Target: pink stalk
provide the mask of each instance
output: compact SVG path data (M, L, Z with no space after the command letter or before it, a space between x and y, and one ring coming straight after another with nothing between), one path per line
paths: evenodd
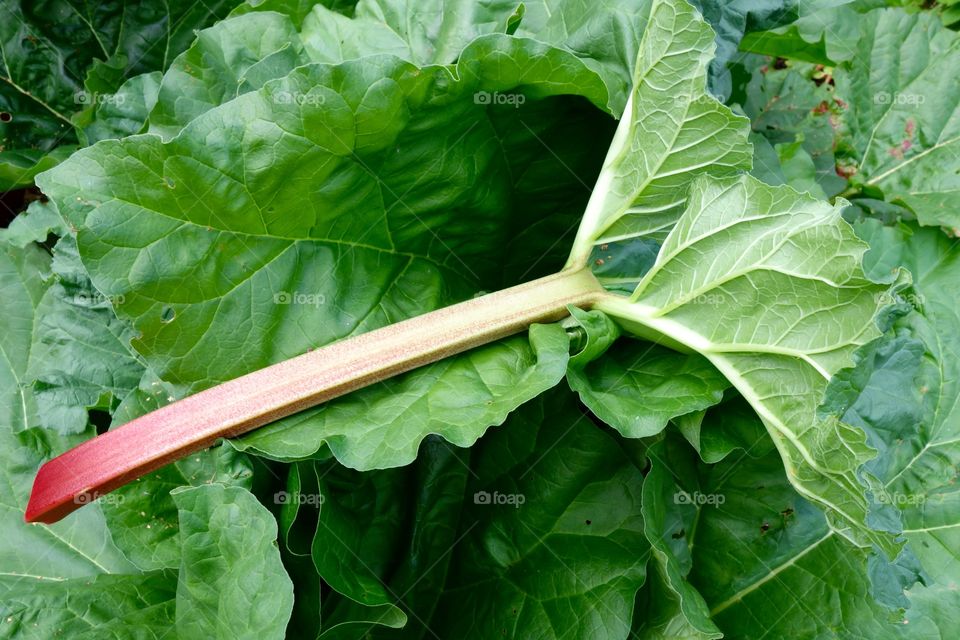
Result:
M234 437L278 419L412 369L525 330L532 323L556 321L568 315L568 305L590 308L603 291L588 269L569 270L442 309L339 342L243 376L165 406L84 443L43 464L37 474L24 518L29 522L53 523L94 499L163 466L214 444L218 439Z

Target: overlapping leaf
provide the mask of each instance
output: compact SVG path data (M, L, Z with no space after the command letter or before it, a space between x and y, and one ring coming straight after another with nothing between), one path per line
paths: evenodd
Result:
M682 211L686 198L686 188L698 174L731 175L750 166L751 158L747 119L737 116L706 93L707 67L715 49L712 32L691 6L685 3L660 1L653 4L648 28L644 33L633 77L634 85L628 105L585 213L571 255L571 262L584 261L594 245L647 235L661 241Z
M703 355L733 384L764 420L785 461L788 474L802 495L826 507L836 530L859 544L878 544L893 558L897 547L891 536L873 532L873 527L896 530L896 520L880 523L867 497L859 469L874 454L861 431L835 420L818 420L816 412L832 374L853 363L852 353L879 333L873 319L882 304L887 286L874 284L863 273L859 263L866 247L840 217L840 210L784 187L770 187L748 177L718 181L703 176L692 184L688 208L665 241L656 262L631 297L601 301L599 308L617 317L630 331L681 349L691 349Z
M955 71L960 61L960 35L942 26L936 17L925 13L909 15L901 10L873 11L858 22L861 34L856 57L837 72L838 93L850 104L844 119L846 125L845 138L853 148L858 171L854 179L859 184L881 191L887 200L902 203L914 211L921 224L953 228L960 225L954 202L960 192L960 87Z
M71 143L76 143L73 116L110 96L127 77L143 72L166 68L177 54L190 44L195 29L209 24L226 14L232 3L225 0L201 2L175 0L164 3L136 3L119 0L103 3L4 0L0 5L0 115L0 191L29 184L37 173L64 159Z

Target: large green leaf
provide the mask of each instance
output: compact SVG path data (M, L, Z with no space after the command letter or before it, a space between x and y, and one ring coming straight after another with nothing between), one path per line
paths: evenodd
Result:
M661 538L654 541L674 586L690 604L685 611L686 619L703 623L706 614L727 638L760 638L774 629L777 637L801 639L817 637L863 638L896 638L915 630L904 626L902 613L876 604L867 575L867 553L851 547L829 527L821 511L800 496L789 483L778 455L773 449L758 457L733 456L716 465L689 464L689 452L674 437L651 451L652 468L644 486L644 497L655 495L657 500L643 512L649 517L648 530ZM905 637L928 637L921 634Z
M111 95L126 78L142 72L163 69L192 41L195 29L206 25L225 15L232 3L227 0L215 0L199 3L188 0L170 0L164 3L130 2L123 0L95 3L72 0L45 0L41 1L3 0L0 4L0 111L4 116L0 121L0 192L30 183L35 175L65 157L55 147L76 142L73 115L105 100L115 100Z
M755 150L754 175L771 184L789 184L801 191L808 191L822 198L835 196L847 186L846 180L839 175L834 150L837 121L844 105L837 97L826 71L809 63L788 62L780 69L769 58L746 54L739 59L738 68L747 78L743 87L734 97L742 102L743 110L750 118ZM762 154L763 145L772 146L777 159L770 164Z
M709 86L712 94L722 99L729 97L732 89L731 75L727 64L735 57L741 40L751 32L763 31L779 27L793 22L806 2L794 0L694 0L690 2L702 13L705 19L716 31L717 52L710 68Z
M75 578L58 581L38 581L27 584L17 583L14 591L0 601L0 613L5 621L0 635L5 638L45 640L56 637L67 637L82 640L100 640L106 638L148 640L161 640L168 636L174 621L176 576L172 570L134 575L107 574L88 578Z
M626 437L645 437L655 435L664 429L669 420L703 410L719 402L729 383L704 357L692 354L680 354L655 344L627 339L622 339L614 344L603 357L582 368L571 368L568 377L571 388L580 394L581 399L592 412Z
M750 167L751 153L747 140L748 122L706 94L707 67L715 49L712 32L690 5L679 2L657 1L651 9L650 27L644 32L633 77L634 86L626 109L587 208L571 254L572 261L583 261L595 245L641 236L664 237L683 210L686 187L698 174L729 175Z
M504 251L513 178L489 110L472 99L480 79L470 75L455 82L444 68L427 73L399 60L381 57L334 66L314 64L202 115L167 144L150 135L105 142L80 152L42 179L45 191L60 203L63 215L80 229L77 243L97 288L116 302L116 312L138 332L134 345L158 378L182 386L179 392L199 389L340 338L421 313L472 294L474 275L489 281L499 277L497 250ZM476 410L461 414L479 421L469 431L446 428L449 438L466 445L512 408L560 379L567 346L546 328L531 347L522 338L488 348L470 360L417 373L412 388L423 389L436 382L437 372L450 368L451 379L473 376L479 394L468 397ZM373 440L355 448L337 440L354 428L355 408L321 414L319 421L299 419L274 427L275 438L250 441L257 449L283 458L315 453L326 434L349 465L366 468L410 462L420 438L438 427L404 416L400 400L384 398L385 414L407 420L407 444L388 455L399 439L386 423L370 427L392 437L373 459ZM411 405L423 415L455 385L441 382L433 399ZM552 92L558 86L533 74L524 84ZM290 102L277 98L295 93L317 98ZM490 405L491 389L512 390ZM284 431L295 423L297 436L284 442ZM319 427L328 416L339 416L344 422ZM474 374L473 368L488 362L489 368ZM535 137L523 143L541 145Z
M217 484L179 488L174 493L174 499L180 511L180 529L182 552L176 599L176 629L181 638L260 638L283 638L293 602L293 586L282 565L276 544L277 526L273 516L245 489Z
M52 267L53 280L39 302L27 378L33 386L33 395L38 406L39 426L65 433L80 433L88 426L88 409L99 408L109 410L136 386L143 375L143 365L129 347L132 331L115 317L108 300L92 287L81 265L73 237L66 236L55 245Z
M892 537L872 529L897 530L896 520L887 508L883 521L866 495L859 468L876 453L866 444L864 433L833 418L819 419L816 412L832 374L853 363L852 353L879 333L872 319L883 304L886 286L875 284L864 276L859 263L866 247L840 217L840 210L786 187L769 187L750 177L717 181L702 176L692 184L688 208L665 241L656 262L630 297L615 297L601 301L597 308L611 314L633 333L705 355L761 416L784 458L788 474L801 494L826 508L835 530L860 545L877 544L895 557L897 546Z
M859 172L853 179L869 188L881 190L886 199L903 203L915 212L921 224L960 228L960 220L954 202L960 193L960 86L943 78L952 78L960 61L960 35L943 27L935 16L928 14L909 15L901 9L873 11L858 22L862 34L855 59L837 70L838 93L850 104L844 119L846 127L844 138L853 149Z
M748 33L741 43L741 50L777 57L783 57L826 65L832 65L853 59L857 54L857 47L860 37L858 24L863 14L873 9L896 3L889 0L808 0L798 3L799 17L795 22L766 31Z
M346 17L317 3L300 21L300 8L263 5L257 9L276 9L236 15L200 33L198 39L173 65L162 81L157 104L150 116L150 131L170 138L205 111L283 76L297 66L313 62L339 63L368 56L393 55L430 70L446 68L459 77L485 77L488 85L473 97L477 102L495 105L501 98L511 104L548 93L568 92L582 95L617 114L622 108L639 36L643 28L648 0L638 0L625 6L612 2L585 12L579 3L555 0L546 5L518 12L515 1L478 5L448 0L434 0L428 10L422 3L359 3L355 17ZM524 28L507 34L510 19L522 15ZM617 43L595 36L608 30L619 34ZM540 82L547 76L558 86L548 89ZM304 99L293 92L286 100Z
M933 582L929 587L916 587L909 595L914 605L908 613L910 619L929 617L925 624L936 624L941 628L956 625L956 586L960 577L960 560L957 553L960 543L960 502L956 485L957 467L960 462L960 435L958 429L960 343L956 342L960 323L952 287L960 271L960 256L955 243L936 230L912 226L885 227L873 219L857 224L858 232L871 243L868 266L879 274L904 265L914 274L914 288L905 298L920 308L920 312L911 312L894 324L894 336L867 366L858 367L867 374L834 389L831 397L850 419L859 422L872 434L882 454L875 468L883 483L880 498L902 509L905 535Z
M644 581L649 550L640 516L642 473L614 436L597 428L577 410L571 393L557 389L513 412L505 428L491 432L468 452L458 453L441 441L431 440L413 467L358 475L320 464L323 501L312 547L320 574L335 588L365 603L394 602L409 614L403 637L496 637L500 635L528 638L628 638L635 595ZM355 604L339 600L327 620L339 621L345 610L356 610Z

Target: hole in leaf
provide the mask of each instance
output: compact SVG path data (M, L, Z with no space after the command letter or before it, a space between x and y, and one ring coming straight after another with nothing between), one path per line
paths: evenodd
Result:
M3 111L5 112L0 112L0 122L7 123L11 122L13 120L13 116L11 113L7 112Z
M161 313L161 321L164 323L168 323L173 321L176 315L176 313L174 309L170 307L165 307Z
M88 417L90 422L95 428L97 434L100 435L106 432L109 428L111 421L111 417L109 412L101 409L92 409L88 411Z

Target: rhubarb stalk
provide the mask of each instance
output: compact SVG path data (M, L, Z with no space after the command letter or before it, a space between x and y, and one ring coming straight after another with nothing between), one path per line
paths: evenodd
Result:
M29 522L53 523L92 500L165 465L214 444L218 439L236 436L286 416L398 374L525 330L533 323L556 321L566 316L570 305L590 309L602 294L602 288L587 267L562 272L467 301L332 344L235 379L170 404L90 440L45 463L38 472L24 518Z

